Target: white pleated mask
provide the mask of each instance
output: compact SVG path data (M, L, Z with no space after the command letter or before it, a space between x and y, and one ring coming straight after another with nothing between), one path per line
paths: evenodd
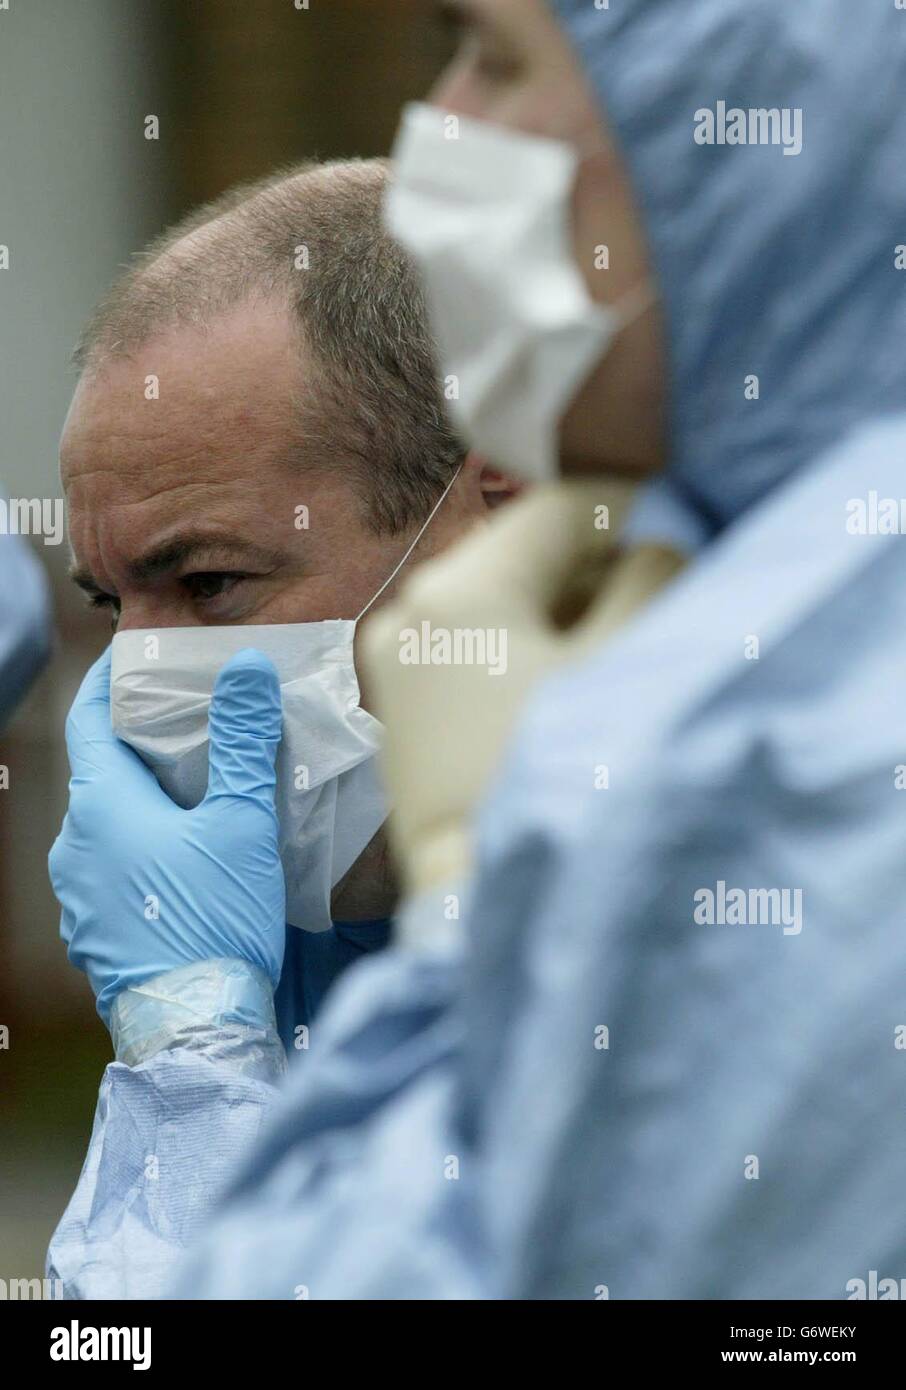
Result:
M493 463L528 481L550 481L559 475L559 426L573 398L618 334L645 311L655 297L645 282L612 306L595 303L576 265L570 235L571 197L581 159L576 149L566 142L532 136L472 118L450 115L424 103L406 106L393 152L393 180L385 203L387 228L414 259L421 273L442 371L450 414L467 443Z
M279 847L286 880L288 923L316 933L331 927L330 893L379 830L389 810L374 756L381 744L382 724L362 707L354 660L354 640L357 624L404 565L458 476L458 470L398 565L356 619L303 623L132 629L115 634L112 642L111 717L114 732L141 755L171 799L188 809L202 802L208 785L208 712L216 678L223 665L241 649L256 648L272 660L279 678L283 710L282 738L276 762L276 806L279 823Z

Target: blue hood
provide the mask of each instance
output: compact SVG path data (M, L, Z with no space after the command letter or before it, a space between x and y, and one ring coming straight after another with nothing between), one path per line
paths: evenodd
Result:
M698 513L719 528L862 422L906 407L906 273L895 266L896 247L906 241L906 16L889 0L615 0L601 11L586 0L550 0L594 85L636 187L666 317L669 367L669 474ZM788 156L781 145L698 144L694 137L698 110L716 111L720 101L728 108L784 108L802 111L802 152ZM760 399L746 400L746 377L758 376Z

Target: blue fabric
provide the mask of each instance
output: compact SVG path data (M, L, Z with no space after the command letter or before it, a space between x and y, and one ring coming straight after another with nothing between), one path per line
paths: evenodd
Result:
M467 1298L489 1296L488 1261L479 1224L472 1217L478 1172L456 1124L455 1068L462 1042L454 1001L459 973L455 954L426 958L389 951L352 969L337 987L320 1020L310 1056L294 1069L256 1148L222 1199L208 1238L195 1246L176 1283L176 1296L191 1298Z
M871 1268L898 1278L906 1264L902 1017L906 940L902 927L906 714L899 693L906 643L906 553L898 536L850 536L842 521L868 475L888 492L901 476L906 417L856 436L720 539L614 643L583 667L558 676L532 701L479 827L480 862L463 950L434 957L391 952L357 967L331 996L305 1069L299 1068L175 1287L182 1297L420 1298L497 1297L845 1298ZM695 923L695 893L723 879L729 886L802 890L801 929ZM609 789L595 790L588 770L603 760L610 766Z
M211 962L178 969L149 982L147 999L142 986L118 994L111 1017L119 1055L131 1064L111 1063L103 1077L88 1153L76 1190L53 1236L48 1254L48 1276L60 1280L68 1299L161 1297L231 1174L243 1162L277 1096L283 1073L282 1048L273 1036L266 977L245 962L232 961L218 974ZM283 973L275 998L286 1056L306 1059L311 1041L319 1036L311 1023L334 979L360 956L381 950L390 935L390 921L336 923L329 933L309 934L288 927ZM221 975L225 982L219 998L214 988ZM259 996L267 988L267 1009ZM196 979L183 979L194 968Z
M197 1236L238 1156L252 1145L276 1093L272 1085L241 1075L226 1064L213 1063L192 1050L165 1051L137 1067L111 1063L103 1077L88 1153L77 1188L52 1238L47 1261L48 1276L62 1281L64 1298L153 1298L163 1296L187 1245Z
M475 906L463 1035L471 1041L460 1071L460 1125L482 1149L487 1243L502 1255L497 1287L509 1296L591 1296L604 1284L612 1297L846 1298L848 1284L873 1268L898 1278L906 1268L902 999L906 944L902 929L906 714L898 693L906 663L906 554L900 536L853 536L845 528L848 504L871 483L896 496L906 444L906 416L846 440L832 456L729 530L632 628L585 668L558 678L533 702L479 831L484 862ZM769 924L708 926L694 920L695 894L726 885L802 891L802 931ZM600 760L609 766L609 790L594 792L587 770ZM485 1023L499 982L507 981L505 1017ZM601 1026L609 1029L609 1048L594 1047Z
M48 587L43 570L23 540L17 535L0 534L0 728L7 719L48 656L50 644L50 620Z
M660 477L640 489L626 519L621 538L624 544L655 544L669 546L685 556L692 556L711 538L712 532L699 513L666 478Z
M854 3L850 0L639 0L614 0L606 10L582 0L550 0L592 81L636 188L666 319L669 363L671 477L711 523L723 524L867 419L903 408L906 318L905 272L895 268L895 248L904 241L901 163L906 141L906 106L901 99L906 62L906 26L894 3ZM695 112L721 101L738 108L800 108L803 113L803 152L787 157L779 145L699 145L693 138ZM760 378L760 400L746 400L743 381L752 373Z
M387 918L351 923L335 922L329 931L311 934L288 926L283 971L275 996L278 1032L290 1058L299 1050L299 1027L309 1028L332 984L345 969L363 956L382 949L389 943L392 922Z

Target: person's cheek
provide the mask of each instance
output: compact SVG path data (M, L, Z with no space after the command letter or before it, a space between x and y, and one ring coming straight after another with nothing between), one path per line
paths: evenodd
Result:
M585 159L580 164L571 200L574 254L577 266L592 298L602 304L614 303L638 284L645 274L645 262L640 233L633 211L627 183L620 167L610 152L606 150Z

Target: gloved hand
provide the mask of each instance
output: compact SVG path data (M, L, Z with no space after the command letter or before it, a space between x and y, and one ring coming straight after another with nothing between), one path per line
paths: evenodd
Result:
M529 691L546 672L600 643L679 569L682 558L666 546L644 545L621 551L617 542L635 490L631 483L600 481L563 483L534 490L494 515L490 523L412 574L396 599L368 620L362 632L362 681L368 704L385 723L384 773L395 809L388 828L408 893L417 894L463 878L470 866L469 826L474 809L498 763L506 738ZM609 528L600 527L602 504L609 508ZM457 659L457 633L460 658L484 654L486 661ZM444 655L445 641L452 660L431 661Z
M206 799L194 809L184 810L171 801L139 756L112 732L110 714L110 649L87 673L68 718L66 733L71 772L69 808L49 859L51 882L62 907L61 932L73 964L85 971L97 997L97 1010L108 1025L113 1002L122 990L189 963L217 959L246 961L262 970L275 988L281 973L285 942L285 891L274 805L275 757L281 734L281 700L277 675L270 661L255 650L240 652L226 664L217 679L210 708L209 783Z

